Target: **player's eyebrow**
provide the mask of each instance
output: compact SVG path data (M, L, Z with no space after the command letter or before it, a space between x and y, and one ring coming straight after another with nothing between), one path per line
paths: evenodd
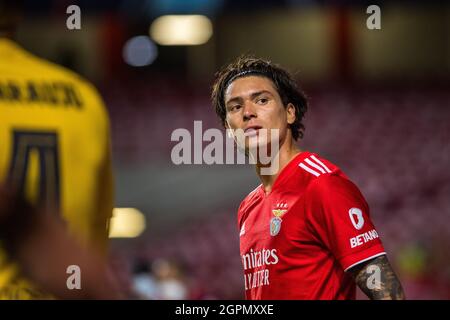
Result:
M272 96L274 95L269 91L267 90L259 90L261 91L257 91L250 94L250 99L252 99L252 100L258 96L262 94L268 94ZM242 96L235 96L237 97L230 98L225 104L227 105L232 102L240 102L244 99L243 98Z

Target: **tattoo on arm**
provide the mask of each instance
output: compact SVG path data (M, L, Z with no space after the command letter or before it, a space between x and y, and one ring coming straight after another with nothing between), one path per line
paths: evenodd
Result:
M349 271L362 291L372 300L404 300L405 298L404 292L402 287L388 260L386 255L382 255L364 263L358 265L349 270Z

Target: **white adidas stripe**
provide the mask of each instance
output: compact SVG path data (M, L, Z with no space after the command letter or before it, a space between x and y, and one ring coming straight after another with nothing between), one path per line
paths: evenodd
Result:
M302 162L299 165L301 168L317 177L323 174L327 173L331 173L331 171L323 162L318 159L313 155L311 155L310 158L306 158L303 160L307 163L306 164Z
M315 168L323 173L326 173L326 171L321 167L317 164L311 161L310 159L306 158L305 161L306 163Z
M351 265L344 270L344 272L346 272L353 267L361 263L374 258L382 255L386 255L386 252L383 252L376 254L369 257L361 260Z
M319 173L308 167L303 163L301 163L298 165L308 172L316 176L316 177L320 176L320 173Z
M248 194L249 195L256 192L261 186L263 184L261 184L259 185Z
M245 234L245 220L241 228L239 236L241 236Z
M311 158L317 162L319 164L329 173L331 173L331 170L322 162L313 155L311 155Z

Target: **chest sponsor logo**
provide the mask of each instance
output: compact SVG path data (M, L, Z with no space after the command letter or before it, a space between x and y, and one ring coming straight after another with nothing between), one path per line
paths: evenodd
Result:
M263 286L270 285L270 271L267 267L271 265L276 265L279 261L276 249L267 249L263 248L262 250L255 251L252 249L246 253L242 255L242 261L244 269L244 278L245 290L248 290Z
M281 229L282 217L288 210L288 204L284 202L279 202L272 211L272 214L275 216L271 218L269 227L271 236L275 236L279 233Z
M364 221L363 214L361 210L357 208L351 208L349 211L349 216L352 223L355 228L355 229L360 230L364 225Z

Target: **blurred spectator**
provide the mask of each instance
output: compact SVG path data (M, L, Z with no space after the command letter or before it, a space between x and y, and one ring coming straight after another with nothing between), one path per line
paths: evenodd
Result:
M189 292L180 267L175 262L168 260L160 259L153 262L152 266L156 278L158 289L158 298L162 300L179 300L188 299L189 295Z
M134 295L136 299L145 300L155 300L159 298L159 289L158 284L155 278L152 273L149 263L145 261L138 261L135 266L133 271L132 288Z

